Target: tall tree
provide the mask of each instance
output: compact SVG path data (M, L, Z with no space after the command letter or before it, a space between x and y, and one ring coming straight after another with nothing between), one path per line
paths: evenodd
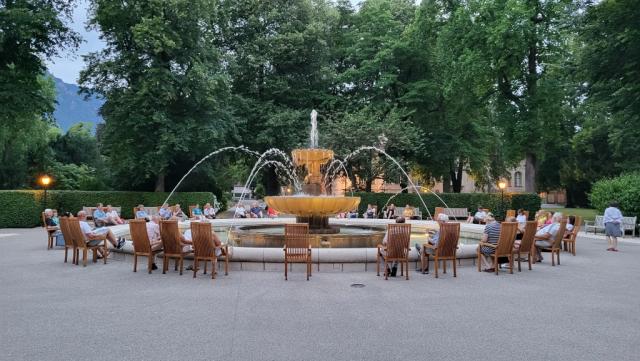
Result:
M223 146L234 137L234 124L228 109L229 91L223 68L225 63L217 46L219 35L217 2L206 0L138 0L124 2L109 0L93 0L91 8L90 26L99 29L106 48L85 57L86 67L81 73L80 82L85 93L98 93L107 100L100 111L106 123L102 136L105 151L120 187L147 188L164 191L167 176L179 177L175 172L181 173L193 163L196 157L215 147Z
M50 116L54 108L55 96L52 83L45 78L45 69L44 59L51 58L66 48L74 49L78 45L79 37L67 25L73 5L73 1L52 0L0 0L0 188L9 188L20 187L28 184L30 168L42 168L41 162L29 163L38 157L47 141L46 134Z

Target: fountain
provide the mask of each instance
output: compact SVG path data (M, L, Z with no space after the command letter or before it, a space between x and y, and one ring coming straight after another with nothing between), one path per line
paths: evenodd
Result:
M310 148L304 149L296 149L292 151L292 159L296 167L304 167L307 172L302 188L303 194L291 196L274 196L264 197L267 205L282 213L295 215L298 223L309 223L310 233L322 234L339 233L339 227L329 225L329 216L356 209L360 202L360 197L332 196L326 195L321 168L333 159L334 154L331 150L318 148L317 112L313 110L311 114L311 137Z

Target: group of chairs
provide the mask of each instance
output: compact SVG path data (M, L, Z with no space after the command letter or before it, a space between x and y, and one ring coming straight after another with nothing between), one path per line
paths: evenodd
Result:
M67 263L68 259L68 251L72 250L72 263L79 266L80 255L80 251L82 251L83 257L83 266L86 267L88 258L88 254L91 250L93 257L93 262L96 263L98 258L99 251L101 251L103 261L106 265L108 252L107 235L96 235L95 237L88 239L84 235L80 226L78 218L72 217L60 217L60 231L62 232L64 239L64 262Z
M495 251L492 255L494 263L496 276L499 272L498 262L502 258L508 259L510 273L513 274L514 265L517 261L519 273L521 269L521 262L526 258L529 270L532 270L533 257L535 253L535 236L538 228L537 221L527 221L525 225L519 245L515 247L518 226L518 222L502 222L498 244L480 242L477 249L477 263L478 271L481 271L481 246L492 247ZM376 264L378 277L380 273L380 265L383 265L385 279L388 279L389 265L396 262L400 264L400 275L406 272L406 279L409 280L409 260L411 224L388 224L387 229L387 243L383 245L378 245ZM442 271L446 274L447 261L452 261L453 276L457 277L456 265L458 244L460 236L460 223L450 222L438 222L440 229L439 243L435 246L429 243L425 243L420 252L421 269L424 270L432 257L434 264L435 278L439 278L439 266L442 261ZM582 217L576 216L574 228L567 236L566 231L567 218L563 219L555 236L551 241L549 247L537 247L544 251L550 252L552 266L560 263L560 254L563 249L575 256L576 248L576 238L580 229L582 221Z

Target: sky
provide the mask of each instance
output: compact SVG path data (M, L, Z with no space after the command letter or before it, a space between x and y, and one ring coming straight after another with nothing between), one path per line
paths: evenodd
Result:
M88 17L88 12L89 0L78 0L73 16L73 21L69 23L72 29L80 34L83 40L76 52L67 50L61 52L60 56L46 61L49 71L56 77L62 79L65 83L77 84L79 73L84 67L82 56L95 51L101 50L104 46L104 42L99 39L99 32L95 31L87 31L85 27ZM355 6L361 0L351 0Z

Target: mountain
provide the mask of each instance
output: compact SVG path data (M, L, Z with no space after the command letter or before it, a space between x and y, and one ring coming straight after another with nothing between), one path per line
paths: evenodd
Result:
M59 126L65 131L74 124L80 122L90 122L94 124L101 123L102 119L98 113L99 109L102 105L104 101L93 97L85 100L84 95L78 94L79 86L67 83L52 75L55 84L57 105L54 113L54 117Z

